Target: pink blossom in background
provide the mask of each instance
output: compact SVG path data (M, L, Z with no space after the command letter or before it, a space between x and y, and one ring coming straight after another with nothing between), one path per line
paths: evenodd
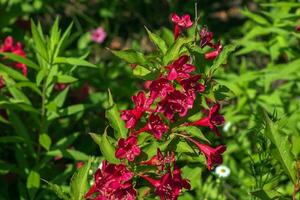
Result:
M107 34L104 29L103 27L98 27L97 29L93 30L92 29L91 36L92 41L93 41L100 44L103 43L103 42L105 39L107 35Z

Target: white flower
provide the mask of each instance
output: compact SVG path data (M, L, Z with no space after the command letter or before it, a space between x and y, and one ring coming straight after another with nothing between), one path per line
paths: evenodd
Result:
M225 178L229 176L230 174L230 170L227 166L221 165L219 167L218 165L215 169L215 172L217 175L218 176L221 178Z
M232 125L230 121L228 123L227 121L223 127L223 131L225 132L229 132L228 131L231 126Z

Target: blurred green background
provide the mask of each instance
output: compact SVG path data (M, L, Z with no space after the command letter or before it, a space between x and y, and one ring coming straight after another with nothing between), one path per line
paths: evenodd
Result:
M289 179L283 167L272 150L274 146L265 133L265 124L263 118L263 109L269 113L283 139L281 149L287 153L291 150L294 160L299 160L300 144L300 32L295 29L300 23L300 3L295 0L280 1L274 0L198 0L199 26L206 26L215 33L215 38L220 38L224 45L234 43L238 45L237 49L229 58L227 63L217 74L216 81L224 87L220 89L226 97L222 111L227 121L223 132L223 142L229 147L225 154L224 164L232 171L228 178L220 178L213 172L208 172L205 168L187 164L183 170L185 176L191 179L193 190L183 195L180 199L291 199L294 189L293 183ZM115 101L121 110L130 107L130 97L143 86L143 81L135 77L130 66L112 55L106 48L117 50L131 48L151 52L154 48L147 36L144 26L157 33L166 39L172 38L172 26L169 15L174 12L181 14L188 13L193 17L195 16L195 1L191 0L37 0L0 0L0 41L3 42L6 36L13 36L16 41L21 41L29 58L34 56L29 44L31 43L30 20L40 21L44 30L50 30L56 17L60 17L60 26L64 31L71 22L75 23L68 41L68 48L62 53L66 56L79 57L89 52L87 59L92 63L96 64L98 68L80 68L72 74L79 80L71 85L66 101L66 105L81 103L87 107L71 115L59 118L48 126L53 145L70 135L64 148L73 149L81 153L80 156L59 156L52 152L46 165L40 171L40 176L44 179L60 185L67 185L70 178L76 167L77 162L86 159L86 155L101 156L97 146L93 144L88 132L102 133L108 124L105 118L105 109L107 105L107 89L110 89ZM58 199L45 183L41 183L34 197L29 197L26 185L27 176L20 176L20 171L26 175L34 165L33 158L23 150L25 143L3 140L4 137L18 135L14 125L2 119L0 123L0 156L0 199ZM99 27L103 27L107 35L103 43L96 43L91 40L91 31ZM30 127L31 120L24 111L16 111L26 127ZM34 138L35 128L33 124L30 129ZM295 163L288 167L298 170ZM28 77L33 79L29 69ZM34 106L39 107L38 99Z

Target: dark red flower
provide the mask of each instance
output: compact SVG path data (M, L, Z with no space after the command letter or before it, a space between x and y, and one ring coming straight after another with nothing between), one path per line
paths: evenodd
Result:
M194 76L181 80L180 83L188 95L189 95L195 99L195 93L198 92L204 92L205 88L205 86L204 85L199 83L200 75L194 75Z
M181 16L179 16L175 13L174 12L171 16L172 21L175 25L174 32L174 36L175 40L176 40L181 32L182 31L192 26L193 24L193 22L191 20L189 15L187 14L184 15L180 17Z
M19 42L18 42L14 45L13 37L9 36L5 38L4 43L0 48L0 52L8 52L24 57L26 57L26 55L24 51L21 43ZM19 63L15 62L14 64L13 62L13 66L17 69L21 70L24 76L27 76L27 68L25 64L21 63Z
M217 126L222 125L224 124L225 120L223 116L218 113L218 112L220 108L220 104L215 104L209 111L208 116L200 119L194 122L192 122L185 125L188 126L201 126L208 127L213 131L219 136L221 135L217 127Z
M132 186L131 180L134 174L128 170L124 164L118 164L120 165L113 164L109 164L108 165L106 161L102 161L102 168L97 170L94 176L95 182L94 184L86 194L85 197L86 199L101 200L134 200L137 194L136 190ZM93 197L95 193L96 197Z
M166 67L169 71L168 78L167 76L168 80L170 80L181 79L190 77L190 73L192 72L196 69L195 66L191 65L192 64L187 64L188 60L189 60L189 56L186 55L182 55L180 58L175 61L170 65Z
M24 57L26 57L26 55L21 44L22 43L17 42L14 46L14 42L12 37L10 36L9 36L5 38L4 43L0 48L0 52L8 52ZM27 67L25 64L16 62L13 62L12 65L15 68L21 71L24 76L27 76ZM3 86L4 88L5 83L2 77L0 77L0 90ZM4 57L3 59L8 59Z
M131 137L130 135L127 139L121 138L118 142L118 148L115 153L116 158L126 158L127 160L132 162L135 158L137 156L142 152L137 144L137 137L133 135Z
M69 85L67 84L61 83L57 83L54 85L54 89L57 91L62 91Z
M216 58L221 52L223 50L223 46L221 45L220 40L217 44L213 45L213 48L216 49L210 52L206 53L205 54L205 59L208 60L212 60Z
M140 164L143 165L155 166L157 167L159 171L163 171L165 167L166 164L170 164L175 162L175 159L174 152L167 152L167 154L165 157L162 153L158 147L157 152L157 154L153 156L150 160L141 162Z
M139 134L143 132L151 132L155 138L159 140L162 137L163 133L167 132L169 128L162 120L158 115L152 113L149 117L148 122L144 127L139 130L133 133L136 135Z
M300 31L300 25L298 26L296 26L295 29L296 31Z
M148 110L152 102L149 101L146 97L144 92L140 91L137 95L132 97L132 101L134 102L135 106L135 108L131 110L127 110L123 111L122 110L121 117L126 123L126 128L134 128L136 124L146 110Z
M167 96L167 94L173 91L174 91L174 89L173 85L168 79L164 78L159 78L159 79L152 81L149 87L150 91L150 98L154 99L153 100L159 96L163 99Z
M141 175L141 177L148 181L155 189L155 193L159 196L161 200L177 200L183 188L188 189L188 190L191 188L188 180L186 179L182 179L180 170L174 163L174 169L171 173L171 170L164 175L158 180L157 180L145 175Z
M195 144L198 148L205 156L207 160L207 167L210 171L212 169L214 165L217 165L222 164L223 160L222 156L221 154L226 151L226 146L224 145L217 146L216 148L210 147L209 145L203 144L189 137L184 137Z
M193 107L194 101L195 100L191 97L177 90L175 90L167 95L167 97L162 101L158 103L157 112L162 112L167 118L171 120L174 116L175 113L178 113L180 117L182 117L186 115L189 109Z
M213 32L208 31L208 29L204 27L204 28L201 29L200 34L200 47L202 48L207 45L210 44L213 38L213 34L214 36Z

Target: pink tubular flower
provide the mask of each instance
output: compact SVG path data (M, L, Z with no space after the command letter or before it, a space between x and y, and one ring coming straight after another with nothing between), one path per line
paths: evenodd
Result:
M175 162L175 159L174 152L169 153L168 151L166 156L164 156L158 147L157 152L157 154L153 156L150 160L141 162L140 164L142 165L155 166L157 167L159 171L163 171L165 167L166 164L170 164Z
M174 91L174 89L173 85L168 79L164 78L159 78L159 79L152 81L149 87L150 91L150 98L154 100L156 98L159 96L163 99L167 96L167 94L173 91Z
M85 197L86 199L101 200L112 200L110 199L119 200L134 200L137 194L136 190L132 186L131 180L134 174L128 170L124 164L118 164L120 165L113 164L109 164L108 165L106 161L102 161L102 168L97 170L94 176L95 182L94 184L86 194ZM92 196L96 193L96 197Z
M205 54L205 59L208 60L212 60L216 58L221 52L223 50L223 46L221 45L220 41L216 44L211 46L216 50L214 50Z
M180 83L188 95L189 95L195 99L196 97L196 92L204 92L205 88L206 87L198 82L201 77L200 75L195 75L191 77L181 80Z
M152 113L149 117L148 122L144 127L134 133L135 134L139 134L143 132L151 132L156 139L160 140L163 134L168 131L169 128L162 120L158 115Z
M135 108L131 110L127 110L123 111L122 110L121 117L126 123L126 128L134 128L136 124L141 117L145 111L149 109L151 102L148 101L146 97L144 92L140 91L137 95L132 97L132 101L134 102L135 106Z
M189 137L184 137L195 144L198 148L205 156L207 160L207 166L208 170L211 170L215 164L216 165L222 164L223 160L222 156L221 154L226 151L226 146L224 145L217 146L216 148L210 147L209 145L203 144Z
M166 67L169 70L168 79L169 80L181 79L190 77L190 73L194 71L196 69L195 66L191 65L192 64L187 64L188 60L189 60L189 56L185 55L182 55L175 61L170 65Z
M190 27L194 24L193 23L191 20L189 15L187 14L186 14L181 17L179 16L175 13L174 12L171 16L171 19L174 24L175 24L174 33L174 39L176 40L181 32L181 31Z
M157 109L157 112L162 112L167 118L171 120L174 116L175 113L178 113L180 117L182 117L186 115L189 109L193 107L194 101L195 100L191 97L177 90L176 90L168 94L168 95L163 101L159 102Z
M98 27L98 28L92 31L91 33L91 37L92 41L93 41L100 44L103 43L103 42L105 39L107 35L103 27Z
M121 138L118 142L118 148L115 153L116 158L126 158L127 160L132 162L135 158L137 156L142 152L137 144L137 137L132 135L133 136L129 136L127 139Z
M200 119L194 122L192 122L185 125L188 126L201 126L208 127L218 135L216 136L221 136L221 135L217 127L217 126L222 125L224 124L225 120L223 116L218 113L218 112L220 108L220 104L215 104L209 111L208 116Z
M191 187L188 180L186 179L182 179L180 170L174 163L174 169L171 173L171 170L164 175L158 180L157 180L145 175L139 175L143 178L149 182L155 189L155 193L159 196L161 200L177 200L183 188L188 189L188 191Z

